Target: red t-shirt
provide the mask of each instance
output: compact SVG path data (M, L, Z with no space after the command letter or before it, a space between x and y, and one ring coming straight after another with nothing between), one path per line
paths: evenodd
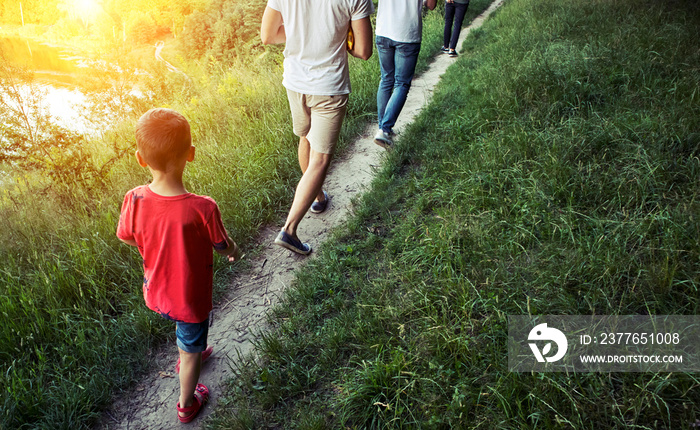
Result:
M211 198L190 193L176 196L161 196L151 191L148 186L140 186L130 191L125 195L116 236L124 240L135 240L143 260L144 275L143 290L146 305L163 317L183 322L198 323L206 320L212 307L213 261L212 247L219 250L228 248L227 237L218 206Z

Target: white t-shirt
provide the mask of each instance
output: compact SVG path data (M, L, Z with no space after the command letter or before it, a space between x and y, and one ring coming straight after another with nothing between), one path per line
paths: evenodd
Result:
M365 18L373 12L373 4L371 0L268 0L267 6L280 12L285 26L286 42L284 53L284 64L283 85L288 89L302 94L315 95L337 95L350 93L350 86L346 42L350 21Z
M388 38L396 42L411 43L420 43L422 36L422 12L423 0L379 0L376 24L376 35Z

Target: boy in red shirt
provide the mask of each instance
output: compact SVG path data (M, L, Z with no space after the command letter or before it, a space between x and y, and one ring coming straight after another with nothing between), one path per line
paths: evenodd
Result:
M129 245L136 246L143 258L144 277L143 292L147 306L164 317L176 321L176 333L180 359L180 397L176 406L180 422L191 422L208 399L209 392L206 386L198 383L203 355L207 358L211 353L211 348L207 348L209 314L212 309L213 258L212 248L232 261L240 257L240 251L225 230L217 204L211 198L188 193L184 187L182 177L186 163L194 160L195 150L191 143L190 125L184 117L171 109L149 109L136 124L137 160L142 167L148 167L153 177L151 184L134 188L125 195L117 231L118 238Z

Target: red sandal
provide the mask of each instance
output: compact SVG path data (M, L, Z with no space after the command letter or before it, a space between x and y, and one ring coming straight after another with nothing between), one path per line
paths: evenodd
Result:
M202 363L206 361L211 355L213 351L213 347L212 346L208 346L202 353ZM179 357L175 367L176 373L178 373L179 375L180 369L180 365L181 361Z
M191 406L183 408L180 407L179 401L176 406L178 414L178 419L183 423L188 423L192 421L197 415L201 409L203 405L207 403L209 399L209 390L205 385L198 383L195 390L193 402ZM181 416L180 413L189 413L189 414L185 416Z

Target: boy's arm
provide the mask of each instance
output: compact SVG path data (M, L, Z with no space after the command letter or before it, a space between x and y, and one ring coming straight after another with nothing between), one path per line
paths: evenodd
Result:
M207 228L209 232L209 236L214 249L220 255L228 257L228 261L232 262L241 258L241 253L236 243L232 240L223 224L223 221L218 206L214 202L214 209L208 222L207 223Z
M236 243L226 234L226 242L229 246L223 249L215 247L216 252L223 256L227 256L230 263L241 258L240 250Z
M286 36L285 29L281 12L267 6L264 12L261 25L261 39L264 44L278 44L286 42Z
M365 60L369 59L371 57L373 49L372 30L371 22L369 17L351 21L350 24L354 38L354 44L353 49L348 51L348 53L358 58Z
M132 192L125 193L125 195L121 209L119 221L117 227L116 235L120 241L132 246L138 246L133 234L133 229L131 223L132 222L131 217L132 208L131 204L134 200Z
M126 239L118 238L124 243L133 246L138 246L137 242L133 239Z

